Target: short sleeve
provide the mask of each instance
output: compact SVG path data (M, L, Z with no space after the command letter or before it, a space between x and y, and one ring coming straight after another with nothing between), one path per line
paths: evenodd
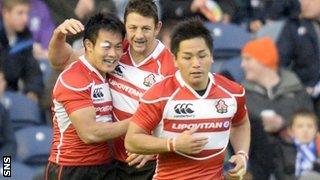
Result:
M66 111L69 115L73 112L80 109L87 107L93 106L93 103L91 98L90 89L89 91L90 88L84 90L78 91L80 90L73 90L66 87L60 84L55 90L54 95L56 101L62 104Z
M132 119L132 121L142 128L147 132L150 134L156 127L158 125L162 118L162 114L164 105L164 102L163 101L159 101L161 102L149 103L141 102L137 110L133 116Z
M232 120L232 124L235 125L239 123L241 123L241 122L246 114L247 113L246 102L245 96L245 92L244 88L242 88L242 92L244 93L237 95L235 95L235 96L237 103L237 111L234 116Z

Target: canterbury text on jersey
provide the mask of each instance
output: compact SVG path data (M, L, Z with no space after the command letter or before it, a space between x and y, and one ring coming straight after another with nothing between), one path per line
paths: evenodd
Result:
M244 90L241 86L219 75L214 74L209 74L210 81L205 94L201 96L188 85L184 82L178 70L175 75L167 78L153 86L150 90L146 92L137 111L131 120L148 132L153 134L158 137L169 138L175 137L184 131L193 128L198 128L197 132L193 135L208 137L208 142L201 153L194 155L188 155L180 152L159 154L158 157L156 173L153 179L202 179L200 180L222 179L223 163L226 148L228 144L230 131L231 126L235 126L241 122L246 113Z
M53 123L54 127L54 134L50 157L49 156L49 161L62 165L73 166L95 165L104 164L110 162L109 148L107 143L102 143L91 145L85 144L79 137L68 116L73 112L80 109L91 106L95 108L96 114L96 121L105 122L112 122L112 104L109 86L105 78L104 79L95 68L91 66L84 56L81 56L79 60L73 63L61 73L56 83L53 91L54 115Z

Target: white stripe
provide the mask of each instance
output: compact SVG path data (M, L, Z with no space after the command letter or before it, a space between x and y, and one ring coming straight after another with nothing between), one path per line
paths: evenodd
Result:
M105 78L101 75L97 69L93 67L85 57L84 55L80 56L79 58L84 64L86 66L92 71L100 78L102 82L105 82Z
M76 61L74 62L67 67L64 71L62 71L58 78L58 80L57 80L53 89L54 92L56 88L59 81L63 84L62 85L69 89L73 90L74 91L83 91L87 89L91 86L92 86L93 83L91 83L88 85L82 88L78 88L72 87L68 85L64 82L62 77L64 74L65 73L71 69L74 64L78 62L79 61Z
M83 88L75 88L68 85L64 82L62 78L59 78L60 81L63 86L71 90L76 91L82 91L87 90L91 85L92 87L93 83L90 83L90 84Z
M156 61L158 65L158 73L161 77L162 79L166 78L162 75L161 70L162 66L159 60Z
M233 96L237 97L241 97L245 95L245 89L243 87L243 91L242 94L233 94Z
M207 150L218 149L223 148L228 145L229 139L230 130L225 130L227 131L213 132L197 132L192 136L201 137L206 137L208 138L208 142L205 146L204 149ZM176 137L182 133L180 133L172 132L164 130L161 136L159 137L167 138L171 138ZM157 134L154 135L158 136Z
M113 107L122 111L132 114L135 112L139 105L139 104L138 100L136 100L127 96L112 89L111 90L110 88L113 101Z
M203 99L207 98L207 95L208 97L210 90L211 92L212 85L215 82L214 79L213 75L210 73L208 73L209 83L208 87L207 88L205 93L201 96L188 84L183 80L180 70L178 70L177 72L176 70L175 76L177 80L182 87L186 87L193 95L199 99Z
M122 66L123 66L123 77L120 76L116 74L110 74L122 80L139 88L145 90L149 89L151 87L148 87L143 84L145 80L145 78L152 74L153 74L155 78L154 78L156 82L162 81L163 77L161 74L156 74L158 73L156 70L152 71L145 71L133 66L130 66L122 63L118 63Z
M112 122L112 115L110 114L108 115L100 116L96 117L96 122Z
M185 117L190 120L195 119L201 119L222 118L231 118L236 113L237 105L235 99L231 98L223 98L219 99L207 99L185 100L172 100L167 102L166 107L167 111L164 118L173 119L186 119ZM179 104L184 104L183 108L186 108L186 105L189 104L188 108L190 108L195 113L183 114L177 114L174 109L179 108ZM225 113L218 113L216 107L217 104L219 100L223 100L228 107L227 108L227 112Z
M316 157L315 156L309 148L309 147L306 146L308 145L305 145L301 146L301 148L310 162L311 160L312 162L316 160Z
M225 147L216 153L208 156L206 157L198 158L200 157L194 157L177 151L174 152L180 155L191 159L200 161L201 160L206 160L214 157L217 156L223 152L224 152L227 147L226 145Z
M55 115L57 119L58 129L59 127L60 136L59 143L57 147L58 151L56 157L56 163L59 163L60 149L62 145L63 141L63 134L69 126L70 126L71 122L69 119L68 115L65 109L62 105L62 104L58 102L54 99L53 101L54 105L54 109Z
M152 53L142 61L138 64L136 64L131 54L130 45L128 49L129 56L132 62L132 63L135 67L139 67L141 66L150 60L151 58L156 59L161 53L165 48L164 44L162 44L162 42L156 39L157 43L158 43L156 47Z
M174 92L173 94L172 92L172 95L168 97L162 97L157 99L151 100L146 100L142 98L144 97L140 98L140 101L144 103L149 104L155 103L161 101L172 99L173 96L178 92L179 92L180 88L181 87L177 88ZM165 113L165 110L164 111Z

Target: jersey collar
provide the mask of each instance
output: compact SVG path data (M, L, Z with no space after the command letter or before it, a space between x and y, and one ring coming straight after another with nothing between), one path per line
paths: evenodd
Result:
M214 77L212 73L208 73L209 81L208 86L205 93L201 96L189 85L184 81L179 70L177 72L176 70L175 76L181 87L185 87L195 96L200 99L204 99L208 96L210 91L212 87L212 85L214 85L215 84Z
M79 58L82 62L89 70L93 72L94 72L104 83L106 78L103 77L96 68L93 67L88 61L84 55L80 56Z
M130 59L132 63L135 67L139 67L143 65L151 59L156 59L158 57L165 47L163 43L160 41L156 39L156 40L158 43L156 47L152 53L146 58L144 60L137 64L135 62L133 59L132 54L131 56L130 45L128 48L128 52Z

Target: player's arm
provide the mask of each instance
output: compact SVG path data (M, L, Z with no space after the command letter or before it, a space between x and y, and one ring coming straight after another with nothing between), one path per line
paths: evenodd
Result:
M149 134L154 129L156 124L158 124L160 119L161 119L163 108L165 104L164 102L157 102L155 103L140 103L140 104L138 109L132 118L128 128L125 140L125 146L128 151L132 153L141 154L155 154L173 151L177 151L188 154L195 154L201 152L208 141L206 137L195 137L191 135L196 132L197 129L186 130L174 138L170 139L155 137Z
M250 124L249 119L247 114L246 114L243 119L244 120L241 120L240 124L236 124L235 126L232 126L231 131L230 138L231 144L235 152L242 151L243 151L246 153L248 153L250 144Z
M230 162L235 164L235 167L229 171L229 175L233 177L236 177L241 176L246 172L250 142L250 124L249 119L247 113L242 120L231 128L230 139L230 141L235 153L236 154L232 156L229 161Z
M88 107L82 108L71 113L69 117L79 136L81 140L87 144L97 143L102 142L118 137L122 135L126 132L129 123L129 119L121 121L115 122L96 122L96 115L94 107L90 106Z
M84 53L84 49L77 51L73 51L71 46L66 42L66 37L70 35L75 35L83 31L84 27L80 21L73 19L67 19L54 30L52 37L49 44L48 51L48 57L51 64L54 69L62 70L63 69L72 62L76 60L78 57Z

